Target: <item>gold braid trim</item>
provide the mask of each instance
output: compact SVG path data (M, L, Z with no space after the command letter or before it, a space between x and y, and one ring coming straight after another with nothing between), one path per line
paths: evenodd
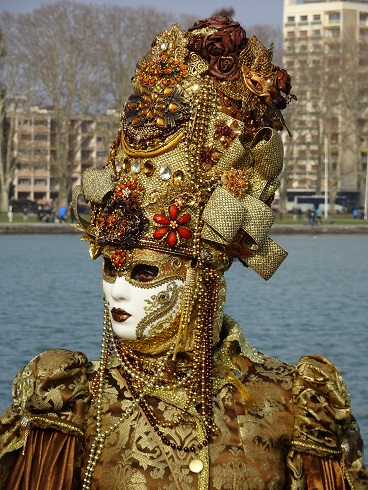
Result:
M296 446L300 446L305 448L332 454L336 455L340 455L341 454L341 450L335 450L316 445L304 443L296 440L292 440L294 441L291 441L291 445L295 447Z
M9 453L17 450L25 446L28 434L26 432L20 439L6 447L3 452L0 453L0 459L2 459L5 455Z
M342 455L340 463L341 469L342 467L343 474L350 487L351 490L354 490L354 486L352 482L349 474L346 467L345 462L345 457L346 456Z
M136 150L128 146L124 139L124 137L121 141L121 145L123 150L128 156L136 158L156 157L172 149L177 146L184 136L184 131L179 131L171 137L169 137L163 145L152 149L142 150Z
M36 421L45 423L51 425L49 424L59 427L63 429L67 429L83 437L84 433L81 429L74 425L69 423L62 422L56 419L52 418L37 416L32 416L30 419L30 423L34 422ZM37 424L36 427L38 427Z

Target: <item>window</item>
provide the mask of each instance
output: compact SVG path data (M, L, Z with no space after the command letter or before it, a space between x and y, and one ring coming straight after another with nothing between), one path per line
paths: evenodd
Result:
M340 28L334 28L330 29L327 29L326 32L326 38L329 39L338 39L340 36Z
M305 30L301 30L299 34L300 34L300 37L307 37L308 35L308 31Z
M288 31L287 33L287 37L290 38L294 38L295 36L295 32L293 31Z
M330 53L339 53L340 51L340 44L338 43L333 43L335 44L330 44L328 47L329 54Z
M18 184L21 185L30 185L31 183L30 179L29 179L22 178L18 180Z
M321 15L319 14L314 14L313 17L313 21L318 22L316 21L321 21Z
M83 133L87 133L92 132L93 128L93 121L88 121L86 120L82 122L82 131Z
M319 29L314 29L312 32L313 37L320 37L321 35L321 30Z
M47 120L39 119L41 120L36 119L35 121L35 125L40 126L46 126L48 125L48 121Z
M34 155L37 156L44 156L48 154L48 152L47 148L35 148L34 151Z
M35 185L38 186L45 186L46 184L46 180L42 179L36 179L35 181Z
M307 22L308 20L308 16L306 15L301 15L300 20L302 22Z
M48 135L46 134L35 134L35 140L40 141L47 141L48 139Z
M328 14L328 17L329 23L340 23L340 12L332 12Z
M288 16L287 18L287 22L290 23L294 23L295 21L295 17L293 16Z

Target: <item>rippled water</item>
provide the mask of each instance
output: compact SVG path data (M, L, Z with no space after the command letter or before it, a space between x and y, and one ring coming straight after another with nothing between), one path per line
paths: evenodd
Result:
M271 281L265 282L252 271L237 263L227 272L228 294L226 312L240 322L252 344L260 350L274 357L295 364L302 355L314 353L325 355L338 367L347 383L352 400L353 411L360 425L368 448L368 393L368 331L367 310L368 236L314 236L308 235L273 237L290 253ZM0 347L0 413L11 401L11 386L14 375L28 361L43 350L58 347L84 351L90 358L98 358L102 325L103 307L101 288L101 262L91 261L88 254L88 245L80 241L77 235L14 235L0 237L0 276L1 284L0 307L0 321L2 340Z

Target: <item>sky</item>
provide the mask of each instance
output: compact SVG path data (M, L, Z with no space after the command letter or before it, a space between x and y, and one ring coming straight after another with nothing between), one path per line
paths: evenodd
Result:
M266 24L275 26L281 28L282 24L283 0L178 0L113 0L109 1L93 0L78 0L91 4L114 4L133 7L148 6L155 7L160 10L171 12L176 12L190 14L194 16L199 20L211 16L218 8L230 7L234 8L235 12L234 19L244 26L259 24ZM36 8L48 3L52 3L57 0L0 0L0 11L7 10L14 13L29 12Z

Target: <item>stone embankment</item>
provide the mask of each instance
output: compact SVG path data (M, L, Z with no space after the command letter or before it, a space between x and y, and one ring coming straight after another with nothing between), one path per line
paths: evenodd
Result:
M284 224L278 223L273 225L270 231L270 235L285 234L358 234L368 234L368 224L356 224L352 225L334 224L325 224L321 223L314 225L304 223L298 224ZM11 223L5 222L0 222L0 235L13 234L78 234L82 233L68 223L51 223L29 222L15 222Z

